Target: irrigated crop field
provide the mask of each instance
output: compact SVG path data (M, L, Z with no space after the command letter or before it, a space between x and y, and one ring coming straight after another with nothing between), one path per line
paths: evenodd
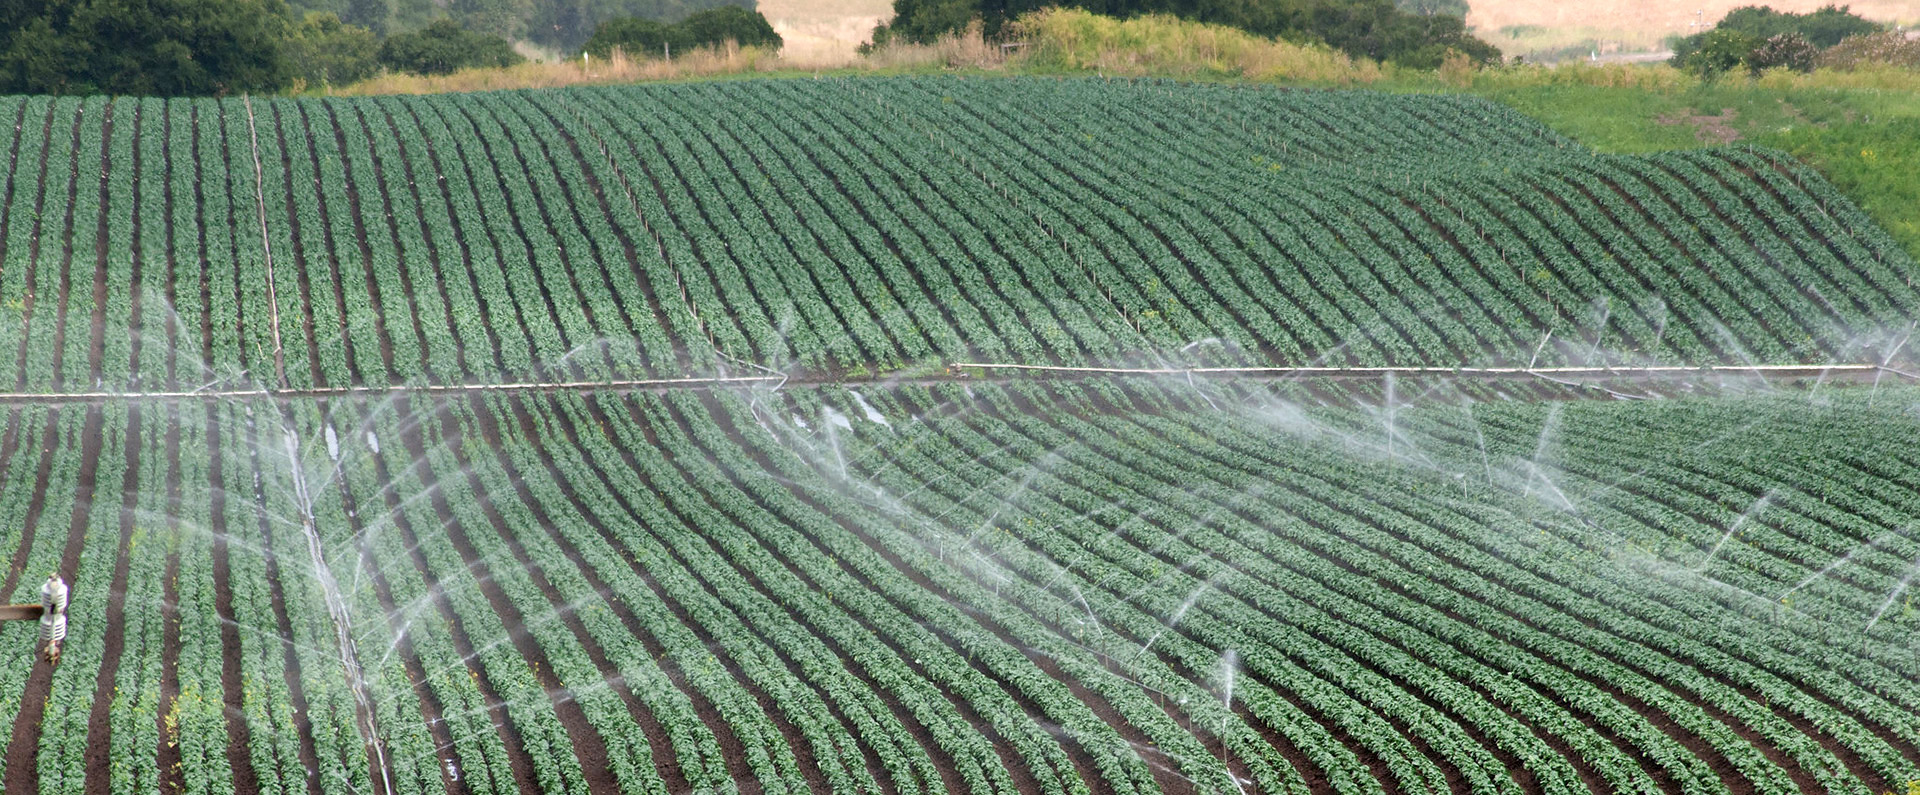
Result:
M0 539L4 600L31 602L48 571L74 584L69 636L57 667L40 656L32 624L0 624L3 792L774 793L1881 793L1920 779L1920 395L1907 342L1920 319L1914 260L1816 174L1777 152L1739 149L1602 157L1494 104L1469 99L1096 80L918 78L749 82L370 100L0 100L0 318Z

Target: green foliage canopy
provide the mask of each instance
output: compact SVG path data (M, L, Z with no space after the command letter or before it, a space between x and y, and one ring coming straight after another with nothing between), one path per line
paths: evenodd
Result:
M283 51L289 23L284 0L51 0L37 3L0 2L0 93L163 95L212 95L274 91L288 86L295 74Z
M985 34L995 36L1012 17L1048 6L1078 7L1102 15L1125 17L1164 12L1185 19L1235 27L1261 35L1308 41L1321 41L1350 54L1421 68L1436 67L1449 51L1458 51L1484 64L1499 60L1498 49L1468 34L1462 17L1433 12L1439 6L1418 12L1404 11L1391 0L1078 0L1062 3L1051 0L895 0L895 18L875 30L873 44L880 47L893 38L922 44L963 29L975 19L981 20Z
M1745 62L1756 70L1773 66L1797 66L1803 61L1810 65L1812 58L1790 38L1781 38L1775 42L1775 51L1750 60L1747 56L1764 43L1790 34L1800 37L1816 51L1834 46L1848 37L1865 35L1880 31L1882 26L1852 13L1849 6L1828 5L1806 14L1776 11L1768 6L1745 6L1729 12L1712 30L1679 39L1674 43L1673 65L1705 74L1719 74ZM1734 47L1745 41L1747 49L1732 58Z
M468 30L451 20L443 19L433 23L422 31L392 35L381 46L378 53L378 63L394 70L420 74L448 74L463 68L512 66L524 60L507 41L499 37Z
M599 57L608 57L615 48L633 57L649 57L669 47L682 50L705 46L716 46L732 40L742 46L754 46L778 49L784 42L761 13L738 6L728 5L694 13L677 23L668 24L641 18L614 19L601 23L585 45L585 51Z
M286 53L297 77L308 86L344 85L372 77L379 69L378 55L381 44L380 37L368 28L343 22L332 13L309 13L286 43Z
M1465 0L1396 0L1396 7L1405 12L1420 15L1446 15L1464 18L1469 11L1469 3Z

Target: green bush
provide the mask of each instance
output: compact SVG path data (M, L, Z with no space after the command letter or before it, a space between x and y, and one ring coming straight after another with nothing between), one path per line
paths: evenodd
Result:
M417 32L397 34L388 38L381 46L378 53L378 63L392 70L427 75L449 74L463 68L512 66L525 60L501 37L466 30L451 20L442 19Z
M1450 52L1461 52L1482 65L1499 62L1499 50L1467 33L1462 17L1436 13L1415 13L1402 10L1391 0L1066 0L894 0L894 18L874 31L872 47L882 47L894 39L923 44L963 30L977 18L987 38L999 38L1002 27L1015 17L1047 7L1075 8L1124 19L1149 14L1166 14L1187 20L1227 26L1270 37L1322 42L1352 55L1419 68L1436 68Z
M694 13L677 23L670 24L642 18L621 18L601 23L584 47L587 52L598 57L608 57L616 48L631 57L641 58L658 56L667 48L684 51L699 47L719 46L729 41L742 45L778 49L784 42L761 13L736 6L729 5Z
M1801 72L1811 72L1819 49L1804 36L1795 31L1772 36L1752 49L1746 56L1745 63L1751 72L1757 74L1771 68L1786 68Z
M643 18L622 18L602 22L584 46L585 51L596 57L607 58L616 49L631 57L642 58L659 54L668 46L687 48L684 32L678 26Z
M712 46L732 41L742 46L754 46L778 50L784 42L767 19L760 12L733 5L727 5L694 13L682 20L678 25L687 35L693 46Z
M1808 14L1778 12L1767 6L1746 6L1732 10L1710 31L1678 39L1673 43L1674 55L1670 63L1676 66L1698 68L1694 56L1704 48L1708 37L1716 33L1737 33L1754 42L1754 46L1778 36L1797 33L1818 50L1834 46L1846 38L1873 33L1883 29L1880 25L1851 13L1849 7L1828 5Z
M1920 39L1911 39L1898 30L1851 37L1822 52L1816 57L1814 65L1818 68L1827 68L1850 71L1864 67L1882 65L1911 68L1920 67Z
M309 13L287 41L286 54L297 78L309 86L345 85L369 78L378 72L380 64L378 58L381 42L374 32L364 27L344 23L334 13Z
M1742 65L1759 42L1751 36L1738 30L1728 29L1716 29L1702 34L1693 51L1679 65L1701 75L1714 76L1724 73Z
M159 95L164 96L213 95L276 91L288 85L294 76L282 49L289 25L283 0L50 0L46 2L0 2L0 93Z

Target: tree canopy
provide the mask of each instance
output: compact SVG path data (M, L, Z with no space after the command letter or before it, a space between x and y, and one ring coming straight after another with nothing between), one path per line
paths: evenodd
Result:
M374 76L379 71L378 53L381 46L380 36L368 28L346 23L332 13L309 13L287 41L286 53L298 79L308 86L345 85Z
M963 29L977 18L987 36L994 37L1011 18L1049 5L1079 8L1103 15L1125 17L1156 13L1239 28L1256 34L1305 41L1322 41L1349 54L1423 68L1437 66L1447 53L1457 51L1483 63L1497 61L1499 50L1467 33L1462 17L1441 13L1443 4L1431 1L1413 13L1402 9L1391 0L1066 0L895 0L893 19L875 30L874 45L882 45L893 38L922 44Z
M736 6L728 5L694 13L677 23L669 24L647 19L634 18L616 19L601 23L585 46L586 51L600 57L607 57L615 48L633 57L649 57L669 47L685 51L696 47L720 45L730 40L744 46L755 46L778 49L784 42L761 13Z
M40 2L0 2L0 93L170 95L217 95L280 90L296 76L283 50L291 22L284 0L44 0Z
M378 55L379 62L390 69L418 74L448 74L463 68L512 66L524 60L504 38L466 29L449 19L442 19L431 24L423 30L390 36L381 44Z
M512 39L523 39L567 54L577 53L600 25L611 20L636 18L664 22L684 18L693 13L734 4L752 10L754 0L286 0L298 15L311 12L332 13L349 24L366 27L382 35L419 30L439 18L449 18L470 29Z

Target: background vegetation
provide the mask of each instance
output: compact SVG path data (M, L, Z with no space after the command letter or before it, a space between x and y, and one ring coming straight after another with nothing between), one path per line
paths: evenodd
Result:
M587 52L602 58L610 57L616 49L630 56L641 57L659 53L666 58L674 49L684 53L700 47L719 47L731 42L736 45L777 50L784 44L769 22L759 13L736 6L723 6L694 13L676 24L640 18L613 19L601 24L584 46Z
M1850 38L1882 32L1882 26L1852 13L1847 8L1829 5L1809 13L1800 14L1777 11L1767 6L1749 6L1733 10L1711 30L1676 39L1670 64L1710 75L1720 73L1743 66L1755 74L1770 68L1782 67L1805 71L1812 70L1819 53Z
M450 19L471 30L511 40L522 40L558 53L577 53L599 25L610 20L633 18L667 21L682 19L693 13L728 5L752 10L753 0L439 0L288 0L297 16L310 12L333 13L350 24L362 26L381 34L423 29L437 19Z
M1121 18L1160 14L1191 21L1228 26L1262 36L1306 43L1324 43L1354 56L1418 68L1435 68L1451 53L1461 53L1480 63L1498 62L1499 50L1467 33L1462 16L1441 12L1454 6L1434 0L1409 0L1414 11L1403 10L1390 0L1066 0L894 0L895 18L875 30L872 44L880 47L896 41L925 44L962 30L978 21L987 37L996 37L1019 16L1049 8L1079 9L1105 16Z
M1819 169L1911 252L1920 255L1920 116L1920 72L1886 67L1849 72L1821 71L1806 75L1774 70L1754 79L1706 80L1666 66L1564 67L1483 72L1463 86L1451 87L1434 80L1403 80L1383 88L1465 90L1506 104L1604 152L1633 153L1724 145L1755 145L1783 150Z

